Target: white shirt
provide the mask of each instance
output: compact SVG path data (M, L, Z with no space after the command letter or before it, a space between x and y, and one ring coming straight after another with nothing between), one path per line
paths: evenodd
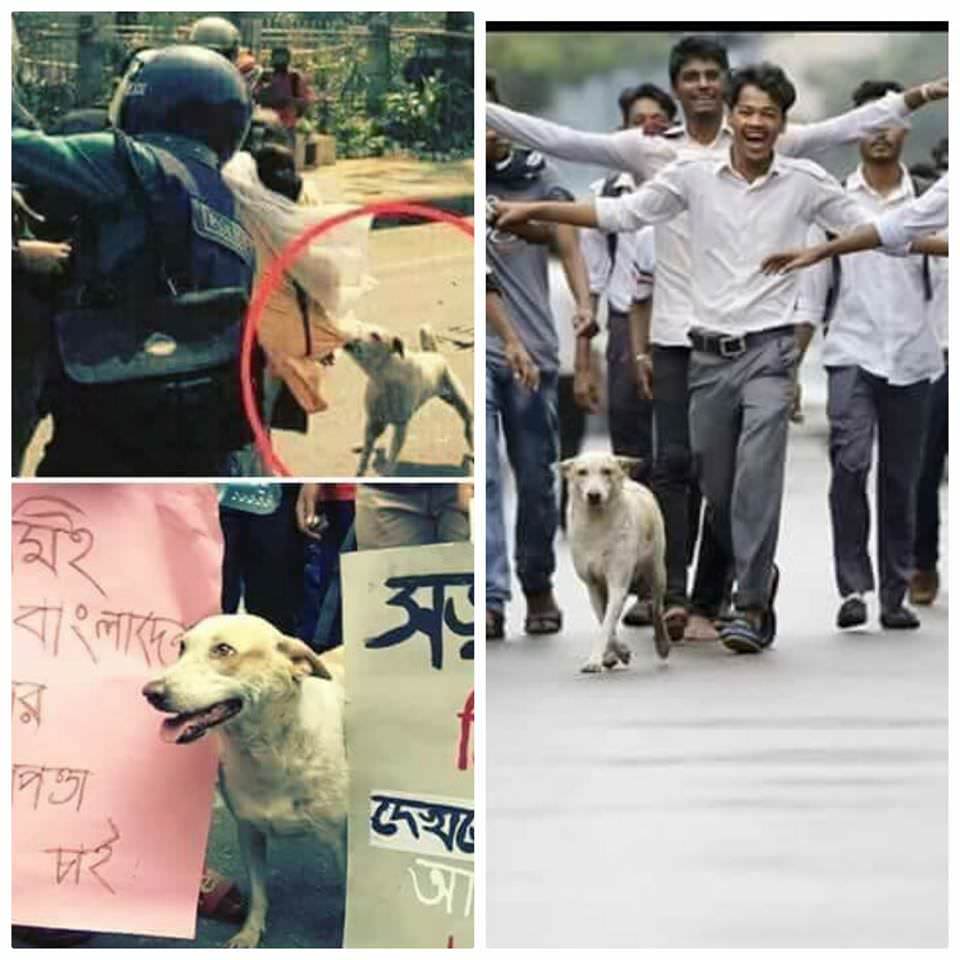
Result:
M683 126L672 128L663 137L647 136L638 128L603 134L586 133L487 103L487 124L510 141L531 146L553 156L575 162L598 164L632 173L639 180L647 180L679 157L715 155L726 158L732 141L732 131L724 124L714 142L706 146L691 138ZM689 346L687 332L695 317L690 285L689 227L686 216L682 216L655 228L657 267L651 328L651 342L663 346ZM905 119L909 112L902 94L892 93L836 117L812 124L789 124L776 143L777 151L786 156L810 156L835 145L857 141L867 132L889 126L909 126Z
M585 228L578 231L582 251L585 262L591 292L605 299L612 309L621 313L627 313L633 303L649 299L653 289L653 228L649 227L632 234L616 234L616 256L611 262L610 249L610 234L596 229ZM590 185L596 195L600 194L605 180L599 180ZM627 182L622 184L632 190L634 185L629 175L623 175Z
M877 219L874 223L884 248L895 251L901 251L911 241L920 237L935 233L946 228L948 224L948 174L944 175L920 197L894 211L889 211Z
M931 256L929 259L932 290L932 297L927 303L929 319L935 333L941 350L948 350L948 278L949 270L947 257Z
M685 210L689 211L693 313L698 323L713 330L734 335L793 323L797 296L797 274L764 275L759 267L769 253L803 245L811 222L840 234L864 222L864 214L830 175L811 161L774 155L769 172L751 183L732 168L729 157L677 161L634 193L618 198L599 198L594 201L599 224L603 229L625 231L668 220ZM661 282L659 242L657 288Z
M858 366L896 387L938 378L943 370L942 353L925 298L922 256L892 257L880 251L865 251L840 258L839 290L823 349L823 362L826 367ZM917 198L909 172L903 166L901 184L884 196L867 184L860 166L846 178L846 191L864 211L864 221L908 206ZM828 259L812 269L828 286L834 274L833 264Z

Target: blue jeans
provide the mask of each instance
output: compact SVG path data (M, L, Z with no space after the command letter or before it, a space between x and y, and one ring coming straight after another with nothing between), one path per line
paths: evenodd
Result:
M553 545L558 519L553 466L558 456L557 373L542 374L538 391L531 391L517 382L509 368L487 362L486 376L486 608L500 612L510 597L510 577L504 516L499 441L502 432L517 491L517 511L515 537L515 560L518 577L525 595L550 591L555 562Z

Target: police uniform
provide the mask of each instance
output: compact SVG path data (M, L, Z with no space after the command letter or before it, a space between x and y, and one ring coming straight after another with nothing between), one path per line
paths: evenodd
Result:
M235 68L215 54L192 46L166 49L141 65L137 101L115 131L59 138L28 131L13 131L13 178L41 192L44 209L57 219L76 218L72 276L54 315L48 403L54 419L54 434L37 473L41 475L133 475L210 476L223 474L228 454L250 439L242 412L237 365L242 323L254 275L254 246L235 216L233 196L219 174L220 165L247 132L250 103L229 104L211 123L215 134L203 143L202 110L171 112L173 132L164 132L154 117L142 124L154 130L137 131L136 110L155 112L163 83L179 97L189 96L188 82L208 84L211 73L233 91ZM137 139L120 132L125 125Z

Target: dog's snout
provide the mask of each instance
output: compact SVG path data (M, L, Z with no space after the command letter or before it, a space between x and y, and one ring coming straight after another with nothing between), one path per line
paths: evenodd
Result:
M595 490L591 490L587 492L586 497L589 504L595 506L599 505L602 501L602 496L600 492Z
M153 680L144 685L141 692L151 705L155 707L159 707L163 706L166 695L166 688L163 680Z

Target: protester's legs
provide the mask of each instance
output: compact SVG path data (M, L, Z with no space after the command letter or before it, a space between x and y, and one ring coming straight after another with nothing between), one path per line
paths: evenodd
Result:
M630 334L629 319L627 315L611 311L609 315L606 354L607 370L608 418L612 450L614 454L650 460L653 448L652 427L652 402L641 397L639 393Z
M829 497L836 582L841 597L874 590L874 576L868 548L870 516L866 487L870 467L876 424L876 411L873 392L869 381L858 366L828 367L828 391L827 414L830 427L830 455L832 471Z
M731 504L731 531L737 584L736 605L739 609L765 609L768 604L782 506L789 414L792 398L792 375L797 353L792 333L764 342L737 362L739 369L734 371L739 382L742 410Z
M557 525L554 465L557 459L558 431L556 398L557 374L541 374L539 390L531 391L511 380L502 385L502 422L508 455L515 476L517 489L517 514L515 551L517 574L525 594L530 595L547 593L551 590L553 573L555 568L554 541Z
M690 603L691 609L709 618L713 618L719 615L728 599L732 569L729 555L725 550L714 528L715 522L712 509L705 504L702 525L700 529L699 547Z
M939 561L939 534L940 526L939 493L948 446L948 401L949 397L948 372L944 373L931 387L927 432L923 464L917 487L916 532L914 553L916 570L935 571Z
M499 448L501 432L500 423L501 391L503 378L498 375L498 370L488 363L486 371L486 484L485 489L486 511L485 521L486 555L486 609L500 613L510 598L510 575L504 516L502 480L502 467Z
M895 610L902 605L913 568L914 539L916 524L916 491L923 458L930 384L924 380L907 386L893 388L882 381L876 389L878 420L878 457L877 486L879 595L882 610Z
M691 444L689 415L688 372L691 351L687 348L653 346L653 359L655 442L655 464L652 482L664 519L666 536L667 606L686 603L686 590L689 540L690 534Z

